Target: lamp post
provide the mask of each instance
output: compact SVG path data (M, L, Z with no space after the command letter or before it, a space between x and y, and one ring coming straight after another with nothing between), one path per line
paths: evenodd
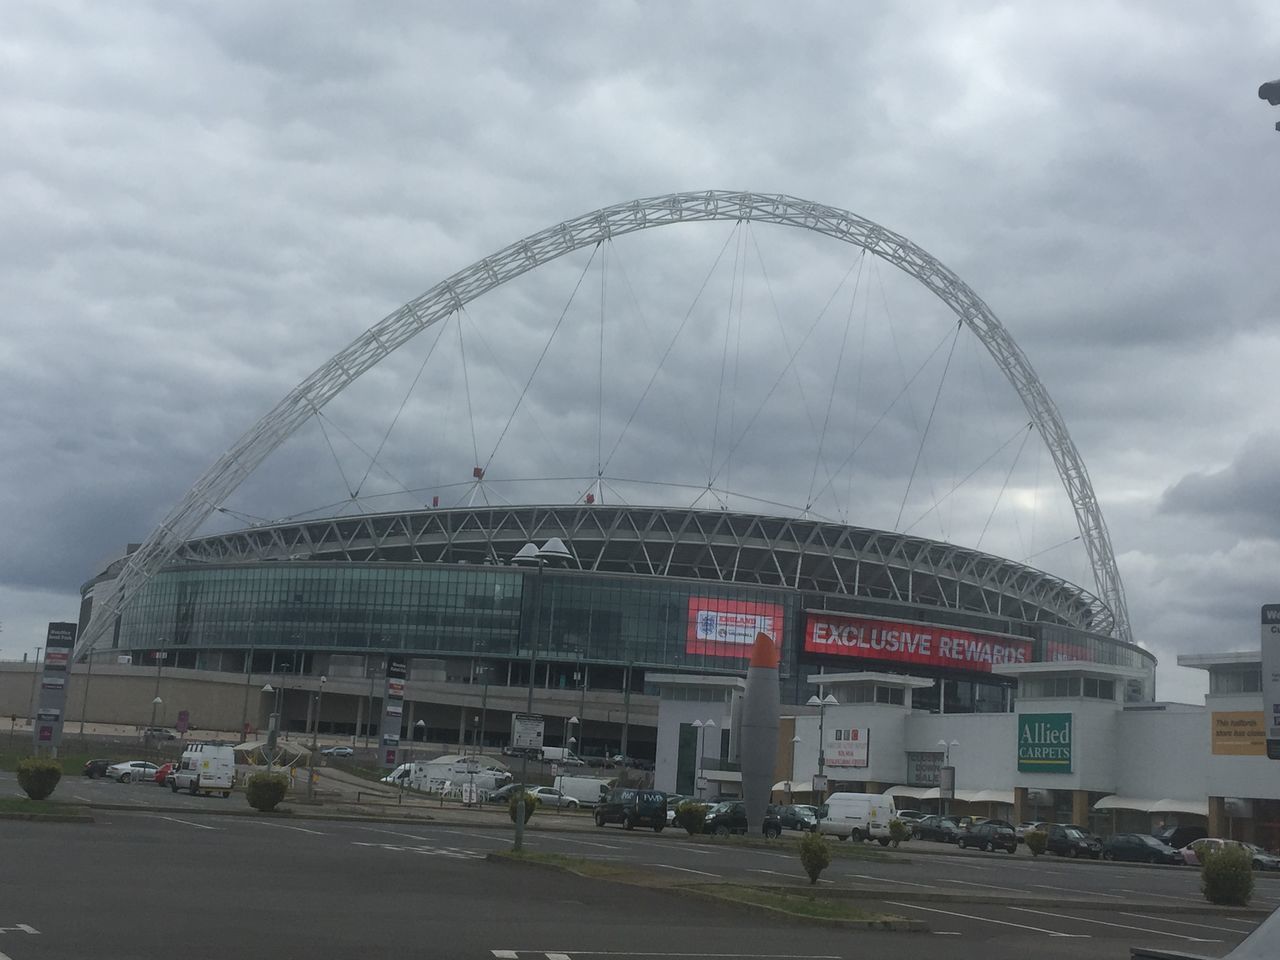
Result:
M820 698L816 695L811 696L807 702L808 706L819 708L819 720L818 775L823 775L825 771L825 711L828 706L838 705L838 701L832 694L828 693L824 697Z
M282 688L274 688L268 683L261 688L261 692L269 695L274 694L273 711L270 715L269 719L267 743L267 754L268 758L267 773L271 774L273 770L274 756L278 734Z
M314 800L315 772L315 760L318 744L318 732L324 686L328 678L323 674L319 681L319 687L316 697L316 709L313 724L311 750L307 789L307 799L309 803Z
M950 791L954 797L955 788L954 779L954 770L951 766L950 753L952 748L961 746L955 739L949 742L941 738L936 745L944 749L944 770L951 769L951 776ZM946 817L948 809L947 798L940 796L941 815ZM944 786L943 781L945 774L940 774L940 795Z
M788 781L787 796L787 801L789 805L792 801L792 796L796 773L795 755L797 746L805 741L797 735L790 739L791 747L791 773Z
M531 542L525 544L512 559L517 563L537 563L537 569L534 611L534 623L530 639L530 656L526 714L531 716L533 708L534 675L536 671L536 656L541 626L541 615L543 572L547 559L570 559L572 555L561 539L553 537L539 547ZM524 750L522 758L521 779L520 788L517 792L517 802L513 848L517 852L522 851L525 813L525 798L527 787L528 751Z
M570 716L565 722L564 744L567 749L571 749L571 744L577 742L576 738L572 737L569 732L571 726L577 726L579 723L579 718L576 716ZM566 755L566 761L569 759Z
M701 799L704 744L704 734L706 729L716 727L715 719L699 720L693 721L692 725L698 732L697 761L695 771L695 792L700 800Z
M425 740L425 733L426 727L425 720L419 719L414 723L414 735L411 739L411 744L416 742ZM409 757L411 764L416 756L416 746L412 747L413 755Z

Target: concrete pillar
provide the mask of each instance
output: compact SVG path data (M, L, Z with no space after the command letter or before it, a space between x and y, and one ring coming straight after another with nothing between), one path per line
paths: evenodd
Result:
M356 696L356 717L355 728L352 737L352 746L355 747L356 738L360 733L364 720L365 698L362 696Z
M1013 820L1016 825L1028 821L1027 810L1027 788L1015 786L1014 791Z
M1210 837L1225 837L1228 824L1226 815L1224 798L1211 796L1208 799L1208 832Z
M1087 829L1089 813L1088 790L1073 790L1072 795L1072 823Z
M467 721L467 707L464 705L459 707L459 721L458 744L459 748L464 746Z

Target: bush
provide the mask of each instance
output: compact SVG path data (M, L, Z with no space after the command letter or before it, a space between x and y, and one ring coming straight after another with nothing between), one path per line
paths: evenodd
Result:
M703 830L706 812L708 808L706 804L686 800L681 802L676 809L674 821L686 830L689 835L700 834Z
M20 761L17 766L17 778L20 786L31 800L44 800L54 791L61 777L62 771L61 765L57 760L35 757L30 757Z
M893 847L896 848L901 842L909 839L911 834L906 824L900 820L895 818L889 824L890 839Z
M1034 830L1026 833L1024 837L1024 841L1033 856L1038 856L1043 854L1047 847L1047 832L1040 830Z
M1247 906L1253 891L1252 858L1248 850L1239 846L1231 845L1216 851L1205 850L1200 856L1202 862L1201 885L1205 897L1212 903L1219 905Z
M288 778L280 774L257 773L248 778L246 788L246 797L250 806L262 812L271 812L286 796L289 786Z
M526 825L541 802L533 793L528 792L524 793L524 821ZM517 823L518 807L520 797L519 793L513 793L509 799L508 808L509 817L513 823Z
M799 845L800 857L802 865L812 884L816 884L821 873L830 865L831 857L830 851L824 835L816 832L808 832L802 838Z

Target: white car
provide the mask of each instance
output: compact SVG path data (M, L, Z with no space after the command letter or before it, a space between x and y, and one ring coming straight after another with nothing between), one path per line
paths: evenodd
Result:
M354 749L349 746L331 746L321 749L320 754L332 757L354 757Z
M536 797L541 805L560 808L575 809L579 807L579 801L574 798L566 796L560 791L551 787L542 786L529 791Z
M148 781L154 780L156 774L159 768L156 764L142 761L127 761L111 765L105 772L106 777L117 780L122 783Z

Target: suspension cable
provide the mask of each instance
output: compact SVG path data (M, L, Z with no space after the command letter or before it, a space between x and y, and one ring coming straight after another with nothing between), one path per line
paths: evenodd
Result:
M1031 424L1024 434L1022 441L994 501L991 510L975 545L975 549L979 549L1011 478L1013 472L1021 456L1026 443L1031 434Z
M963 321L957 320L951 346L939 380L934 399L923 431L917 449L916 454L895 522L893 529L897 531L901 518L916 472L921 460L942 391L963 323Z

